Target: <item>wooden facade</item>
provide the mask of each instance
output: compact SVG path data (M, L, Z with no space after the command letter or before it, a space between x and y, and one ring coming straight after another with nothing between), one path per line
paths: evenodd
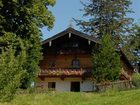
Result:
M73 68L72 63L72 61L76 59L79 60L80 66L79 68L92 68L91 55L89 54L83 54L75 55L69 54L71 55L48 55L44 57L43 61L41 61L40 65L41 69L54 68Z

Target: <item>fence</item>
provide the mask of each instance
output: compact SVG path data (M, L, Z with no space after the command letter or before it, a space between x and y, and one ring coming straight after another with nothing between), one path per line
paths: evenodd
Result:
M115 89L122 90L126 90L134 88L132 81L127 81L129 80L125 81L127 80L123 81L119 81L115 82L105 83L96 84L96 90L99 91L104 91L108 89Z

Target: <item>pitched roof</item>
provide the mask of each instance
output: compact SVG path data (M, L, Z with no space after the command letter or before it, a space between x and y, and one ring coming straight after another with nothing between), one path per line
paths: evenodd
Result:
M68 34L69 33L73 33L71 34L76 35L80 37L84 38L93 42L98 43L97 39L92 36L89 35L81 32L77 30L76 30L73 28L70 27L65 30L47 39L43 41L42 40L42 45L48 43L48 42L56 39L60 37Z

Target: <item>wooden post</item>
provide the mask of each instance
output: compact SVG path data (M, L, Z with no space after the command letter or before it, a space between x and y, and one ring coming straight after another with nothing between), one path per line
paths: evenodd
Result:
M50 48L52 44L52 41L50 41L49 44Z
M71 33L69 33L69 38L71 38Z
M91 41L89 39L88 42L89 46L91 43Z

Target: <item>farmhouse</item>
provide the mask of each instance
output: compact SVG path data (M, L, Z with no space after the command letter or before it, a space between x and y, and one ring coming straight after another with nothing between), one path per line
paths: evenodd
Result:
M48 89L46 90L66 91L92 91L94 90L94 86L92 81L90 77L91 77L92 71L94 64L92 67L91 56L92 50L97 43L98 43L96 39L91 36L85 34L74 29L70 27L65 30L47 39L42 42L43 54L43 59L41 60L39 65L41 70L40 71L38 75L37 83L37 87L42 87ZM120 57L123 66L122 71L120 78L120 80L130 80L133 72L133 69L126 57L124 53L121 51L119 51L121 56Z

